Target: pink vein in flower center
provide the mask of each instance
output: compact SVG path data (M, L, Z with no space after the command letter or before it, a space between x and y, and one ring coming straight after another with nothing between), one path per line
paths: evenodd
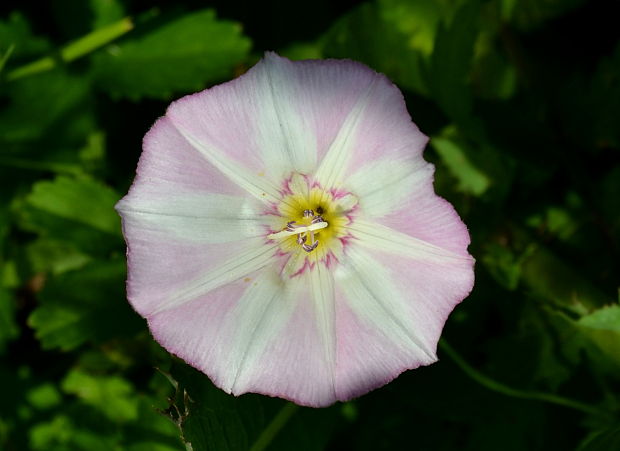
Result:
M357 205L357 198L350 193L324 189L316 183L312 183L307 176L295 172L285 182L281 200L272 209L275 219L273 228L266 238L271 241L276 241L280 243L279 253L288 257L284 270L291 276L298 275L306 269L312 269L316 263L321 262L329 266L340 258L347 240L350 236L347 227L353 220L353 213Z

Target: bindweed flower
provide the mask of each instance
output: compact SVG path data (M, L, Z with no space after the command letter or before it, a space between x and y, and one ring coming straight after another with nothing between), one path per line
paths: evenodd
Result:
M128 248L128 298L137 312L147 319L154 338L169 351L208 375L217 386L234 395L253 392L286 398L303 405L322 406L353 398L390 381L405 370L435 362L437 341L449 313L470 291L473 284L473 259L468 253L469 233L452 206L433 192L433 167L421 157L427 139L410 120L400 91L385 77L356 62L334 60L293 62L269 53L242 77L174 102L146 135L135 181L126 197L118 203Z

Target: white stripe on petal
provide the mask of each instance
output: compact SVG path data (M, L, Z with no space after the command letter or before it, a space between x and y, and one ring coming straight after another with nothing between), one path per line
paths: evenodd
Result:
M316 312L317 329L319 338L322 342L327 370L330 375L332 387L334 388L334 397L336 397L334 376L335 372L336 358L336 335L335 312L335 295L333 275L329 269L316 259L315 265L308 275L311 285L313 299Z
M126 197L117 204L117 210L122 213L126 227L137 227L143 230L151 230L165 233L169 236L192 242L208 244L229 242L251 237L257 237L264 234L261 215L256 212L257 206L245 198L228 195L209 193L157 193L151 192L147 195L133 196L130 200Z
M398 255L416 260L425 261L436 263L470 263L474 260L469 254L461 255L403 233L380 224L361 220L357 220L348 227L356 239L355 244L358 244L369 249L374 249L391 254Z
M173 118L173 123L181 135L214 166L224 174L227 178L258 199L270 202L277 202L280 197L279 192L279 188L266 178L252 173L225 155L225 153L205 143L191 135L190 133L175 123Z
M416 334L416 325L409 308L410 300L404 298L402 294L393 284L389 273L368 254L355 246L348 246L346 257L336 271L336 281L348 293L349 306L354 313L364 321L380 331L384 336L403 349L416 350L421 361L428 363L436 360L435 351L424 342L423 337Z
M243 252L233 256L225 262L215 267L199 278L191 282L158 306L156 310L149 314L152 315L169 309L174 308L203 295L219 287L240 279L248 274L264 267L274 262L276 258L275 254L278 244L265 244L264 238L248 239L247 244Z
M286 297L285 287L275 270L266 270L261 273L238 301L223 327L226 330L235 331L230 345L225 377L222 381L222 388L230 393L243 392L243 388L238 386L244 371L253 370L269 344L279 335L291 316L297 305L293 296Z
M358 196L360 207L366 217L381 217L401 208L416 187L424 183L432 183L432 177L434 168L420 157L413 159L413 157L406 160L395 158L386 158L379 161L370 162L346 179L346 189ZM396 151L392 154L399 155Z
M369 103L371 97L380 80L379 78L374 78L345 120L340 130L328 150L315 174L315 180L321 184L326 190L339 186L343 182L342 178L346 171L350 159L355 149L354 148L355 141L354 136L359 125L362 116Z
M258 97L256 105L258 111L257 118L257 139L267 168L275 177L282 178L287 176L293 170L304 173L312 171L316 166L317 149L316 136L310 127L310 123L299 109L299 79L298 68L291 62L274 54L267 53L264 60L256 66L256 76L259 81L258 85L254 92Z

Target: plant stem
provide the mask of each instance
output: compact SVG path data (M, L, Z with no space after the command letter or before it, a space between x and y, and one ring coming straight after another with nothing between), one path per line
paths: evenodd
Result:
M6 80L10 81L49 70L55 67L59 62L68 63L88 54L118 38L133 29L133 23L129 17L96 30L68 44L60 50L58 55L54 56L48 56L24 65L13 70L7 73Z
M535 400L559 405L581 411L593 415L605 417L611 417L610 413L585 403L550 393L528 390L517 389L496 381L480 372L468 363L442 338L439 343L439 347L472 379L488 389L501 393L507 396L525 399Z
M299 408L300 407L292 403L287 403L276 415L263 431L250 449L250 451L262 451L266 449L280 430L281 430L288 421Z

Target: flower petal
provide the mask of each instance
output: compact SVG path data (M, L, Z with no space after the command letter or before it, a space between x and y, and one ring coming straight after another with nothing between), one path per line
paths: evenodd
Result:
M427 242L384 226L378 223L374 223L362 220L357 220L347 228L354 234L357 244L375 251L378 250L390 254L405 257L414 260L432 263L449 264L461 265L468 268L473 266L474 259L467 253L461 254L448 250Z
M358 396L390 381L405 370L432 363L436 360L436 346L445 320L456 304L468 294L473 284L472 262L464 259L449 259L439 262L420 261L416 259L375 250L370 252L352 244L347 249L346 258L336 271L337 295L340 302L337 313L338 341L336 384L338 398L343 400Z
M116 207L123 219L123 230L128 246L128 297L135 309L143 315L184 302L188 297L244 276L271 261L276 250L267 246L261 232L261 222L256 213L258 203L248 198L240 188L225 177L184 140L167 118L162 118L152 128L145 138L137 176L128 195L119 202Z
M220 388L236 395L247 392L254 392L291 399L303 405L320 406L329 405L336 400L334 385L335 351L335 324L333 294L333 284L330 273L326 271L293 278L284 282L274 270L266 269L248 276L248 283L240 281L221 287L176 308L149 316L149 325L156 339L167 349L207 374Z

